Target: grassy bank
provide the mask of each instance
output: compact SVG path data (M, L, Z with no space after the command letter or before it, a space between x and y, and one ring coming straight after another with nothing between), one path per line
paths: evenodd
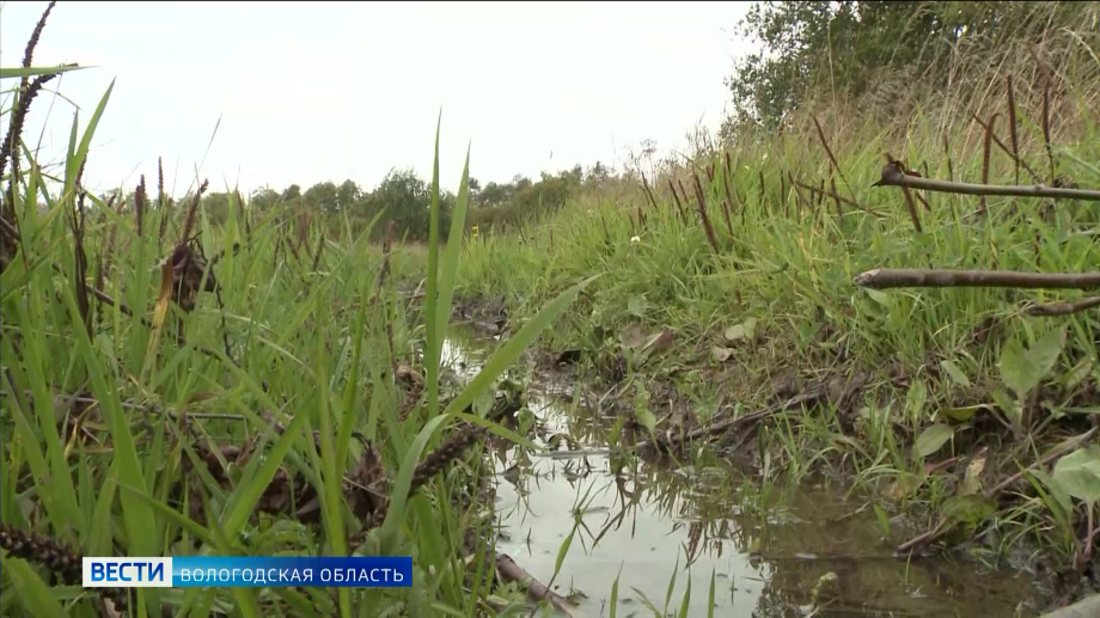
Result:
M1100 129L1095 81L1063 83L1061 92L1004 80L999 73L977 81L985 96L937 96L913 105L911 118L883 118L843 104L814 107L792 119L781 135L748 135L726 148L699 146L690 163L667 164L634 185L619 185L610 196L581 195L541 225L467 241L458 293L472 307L502 305L513 324L521 324L541 303L583 276L603 273L542 341L550 359L578 363L582 376L625 387L623 413L656 434L688 432L800 396L814 403L714 437L721 446L755 447L796 480L819 471L853 480L879 497L875 508L905 513L930 532L900 550L966 544L994 560L1028 547L1076 582L1082 574L1096 578L1097 423L1100 401L1100 312L1087 301L1073 314L1037 315L1033 306L1083 301L1088 291L976 287L876 289L854 283L858 275L876 268L975 269L1096 275L1100 261L1100 201L961 195L879 185L888 153L903 160L905 168L928 178L988 184L1100 187ZM971 115L986 124L1000 116L988 132Z
M176 201L144 179L126 204L83 190L99 117L110 112L110 91L85 105L62 165L44 170L19 135L34 96L63 68L32 68L33 40L23 66L0 74L19 93L2 112L7 125L1 161L0 388L0 614L5 616L124 615L458 616L526 614L529 581L494 545L491 467L481 447L488 433L535 449L525 427L533 416L491 399L506 371L536 344L549 363L578 368L570 420L595 411L578 404L587 389L618 394L603 401L608 424L589 423L586 436L556 434L557 443L607 443L608 468L637 462L630 432L721 478L708 488L652 467L713 499L716 520L735 508L734 493L756 508L741 526L766 525L779 482L825 476L867 492L877 523L887 529L898 512L927 533L898 548L901 558L933 546L965 546L982 560L1049 565L1062 575L1066 600L1096 578L1096 502L1100 498L1096 420L1100 399L1097 309L1042 316L1027 307L1086 299L1089 292L981 288L877 289L853 281L870 268L926 267L1088 273L1100 266L1097 202L955 195L871 185L882 178L883 153L893 153L927 177L988 183L1100 187L1099 62L1047 89L1020 83L1006 96L1000 74L968 87L965 98L940 97L899 121L836 100L792 117L781 134L747 133L722 149L699 142L691 165L663 164L635 179L614 178L518 231L463 238L469 185L467 168L443 239L439 198L431 203L428 244L382 242L362 218L312 213L299 201L254 208L229 191L216 218L203 205L201 187ZM96 592L79 587L76 565L82 555L178 556L191 555L413 555L411 589L222 588ZM440 369L452 308L508 331L466 384ZM758 467L759 488L723 472L720 456L735 452ZM581 522L570 509L572 528L555 557L555 578ZM1002 120L988 133L968 120L970 112L988 120L996 110ZM652 481L651 493L673 503L673 483ZM821 510L817 493L805 493L800 513ZM778 549L790 557L804 550L794 541ZM835 519L856 523L852 511L836 509ZM787 579L792 590L817 580ZM776 597L774 613L790 609Z
M484 532L493 490L476 454L453 466L491 432L506 440L531 444L495 422L509 409L483 405L498 379L577 294L578 286L560 296L489 359L469 384L446 379L439 366L458 262L467 188L466 171L454 209L454 238L442 243L438 200L432 202L430 249L370 245L370 228L354 232L350 220L320 222L287 209L257 213L231 198L225 226L213 226L201 204L202 188L178 202L142 181L131 210L84 189L81 182L99 119L110 110L111 86L93 107L86 125L75 122L66 157L58 168L43 169L20 138L23 122L45 83L73 67L33 67L32 55L52 2L29 43L22 68L4 67L0 76L17 94L3 113L7 128L0 168L3 201L0 351L4 362L0 390L0 545L2 555L0 613L5 616L231 615L252 616L510 615L526 608L526 584L497 573L492 536ZM411 555L415 566L410 589L324 588L82 589L80 556L182 556L186 555ZM398 289L398 280L423 281L423 302Z

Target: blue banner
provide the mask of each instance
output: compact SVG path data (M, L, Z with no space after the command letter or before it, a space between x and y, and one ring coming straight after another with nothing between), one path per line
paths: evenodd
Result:
M412 573L412 558L367 556L343 557L233 557L197 556L190 557L83 557L83 586L125 588L148 587L343 587L404 588L411 587Z
M395 588L411 587L412 571L412 558L367 556L345 557L171 557L172 587L293 587L297 586Z

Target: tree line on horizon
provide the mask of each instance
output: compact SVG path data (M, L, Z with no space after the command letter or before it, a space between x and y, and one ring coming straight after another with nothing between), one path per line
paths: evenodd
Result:
M804 106L821 90L855 100L871 95L879 84L896 74L927 76L928 87L947 87L945 65L964 42L970 54L994 50L1008 42L1041 41L1043 34L1058 27L1096 29L1097 3L1029 2L812 1L808 2L755 2L738 25L741 35L759 44L759 51L740 60L725 82L735 110L720 126L719 140L730 145L746 132L775 132L788 115ZM301 208L323 215L346 215L361 225L381 214L371 236L378 239L391 223L398 237L417 242L427 240L431 193L430 181L419 177L412 169L392 169L373 190L367 190L351 180L318 183L304 190L295 183L281 190L263 187L247 197L250 211L266 212L278 207ZM640 171L637 159L620 172L598 162L586 170L580 165L552 174L543 172L537 180L518 175L508 182L482 184L470 177L468 225L489 228L516 226L554 212L580 191L620 181L638 183ZM204 194L202 204L211 221L224 221L230 214L231 195L217 192ZM440 191L441 237L447 238L456 197L451 191ZM647 153L652 153L655 145L648 140Z

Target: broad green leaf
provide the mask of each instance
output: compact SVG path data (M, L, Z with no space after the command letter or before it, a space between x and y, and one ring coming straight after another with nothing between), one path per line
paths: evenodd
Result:
M1094 504L1100 501L1100 447L1094 445L1079 449L1063 457L1056 463L1052 472L1052 476L1063 489L1071 496L1090 504Z
M1007 387L1015 393L1018 399L1025 397L1038 383L1040 379L1029 365L1026 351L1017 339L1011 339L1002 347L999 365L1002 380Z
M628 312L636 317L641 318L645 316L648 305L646 297L640 294L632 296L628 301L627 306Z
M944 360L939 363L941 367L957 385L964 387L970 387L971 383L965 374L953 360Z
M920 458L925 458L936 452L949 440L954 436L954 430L949 426L942 423L937 423L925 429L917 439L914 445L914 454Z
M1003 382L1015 393L1017 399L1022 399L1031 392L1052 369L1060 356L1065 340L1065 331L1063 327L1047 331L1030 349L1025 351L1018 339L1010 339L1001 351L1000 368Z
M755 331L757 319L749 317L741 323L727 328L724 334L726 339L731 342L746 339L752 341L755 337Z
M1027 353L1028 363L1036 375L1036 383L1048 375L1053 368L1061 354L1065 343L1065 327L1058 327L1047 332L1031 346Z

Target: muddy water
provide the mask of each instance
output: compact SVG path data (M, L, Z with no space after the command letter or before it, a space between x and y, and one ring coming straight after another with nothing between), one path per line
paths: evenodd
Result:
M582 617L609 616L612 586L619 577L617 616L680 616L690 580L687 616L707 616L712 575L714 583L713 616L734 618L784 616L1036 616L1045 594L1032 574L1010 570L991 571L974 560L943 558L908 561L891 555L898 542L920 531L905 530L897 520L887 530L867 502L819 487L772 488L763 494L759 483L741 482L735 469L718 464L671 469L641 464L631 468L613 467L605 444L591 439L594 413L571 409L557 393L564 385L542 384L527 393L529 410L540 420L542 444L555 434L566 436L549 456L502 447L496 458L498 546L538 580L577 602ZM453 326L443 357L464 379L473 377L495 343ZM555 567L560 549L580 518L570 548L555 577ZM817 584L833 600L813 610L813 590Z

